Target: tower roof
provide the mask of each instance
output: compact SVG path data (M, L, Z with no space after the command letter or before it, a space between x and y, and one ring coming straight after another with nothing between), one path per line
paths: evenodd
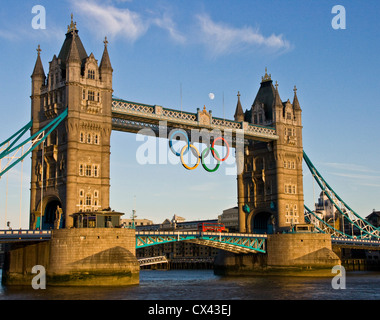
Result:
M45 77L45 74L42 63L40 56L41 48L40 50L40 45L38 45L37 52L37 58L34 69L32 74L32 78L34 76L41 76Z
M81 62L83 62L88 56L78 34L78 31L76 27L76 23L73 22L73 17L71 14L71 23L68 27L68 32L66 33L66 37L62 46L59 54L57 58L61 60L61 68L64 69L66 68L66 62L70 52L71 48L73 47L72 44L73 40L75 42L75 46L78 52L78 57Z
M244 121L244 113L243 109L241 105L240 98L240 92L238 92L238 100L234 117L235 121Z
M265 118L268 120L272 120L273 116L272 112L274 103L277 95L277 90L274 88L272 78L271 80L271 75L267 75L267 69L265 69L265 74L262 78L262 81L259 89L255 99L252 105L252 108L256 103L260 103L264 104L264 106ZM276 98L279 99L279 96Z
M107 47L108 44L107 37L105 37L104 44L104 49L100 64L100 69L108 69L112 70L112 68L108 52Z

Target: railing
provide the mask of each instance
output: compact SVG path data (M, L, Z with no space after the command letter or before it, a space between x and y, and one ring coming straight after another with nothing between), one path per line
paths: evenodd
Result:
M155 256L157 257L139 258L137 259L140 265L140 266L144 266L149 265L163 263L168 263L168 261L166 257L164 256Z
M0 230L0 242L10 242L31 241L42 241L49 240L51 237L51 230Z

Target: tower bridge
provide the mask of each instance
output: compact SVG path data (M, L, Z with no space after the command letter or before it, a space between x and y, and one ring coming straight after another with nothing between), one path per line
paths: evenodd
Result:
M365 239L379 241L379 231L351 210L321 176L303 151L302 130L302 110L294 87L292 101L281 99L277 82L273 85L272 77L266 70L250 109L243 111L239 92L233 121L214 117L211 110L197 108L196 112L169 109L159 105L148 105L113 97L113 69L108 51L108 40L104 39L104 50L99 64L93 53L88 54L80 38L76 24L72 20L59 53L49 63L49 71L45 73L41 58L41 50L38 45L36 61L32 75L31 121L0 145L0 177L31 153L30 229L17 235L11 232L0 233L0 241L29 241L48 240L56 251L56 258L49 257L54 272L60 275L71 271L81 272L84 264L89 268L94 268L90 261L104 261L105 257L122 256L121 261L129 261L134 274L136 265L132 262L136 247L172 241L191 241L241 253L261 252L267 254L269 263L279 266L304 266L309 263L322 267L319 256L331 251L331 243L340 242L330 236L332 229L316 220L308 209L304 215L304 200L302 162L305 160L314 177L336 207L341 215L359 231L354 237L337 232L333 233L334 237L352 238L351 244ZM218 235L198 234L141 234L131 230L114 229L114 233L104 229L100 234L91 234L91 229L115 225L122 214L110 210L110 138L113 130L140 134L142 129L150 129L157 134L165 126L165 134L174 129L186 132L197 130L205 134L214 144L221 136L227 136L231 147L235 148L237 172L237 199L239 223L239 233ZM68 247L76 248L79 253L73 262L66 251ZM294 236L294 224L300 230L309 230L307 237L303 231ZM322 262L324 267L338 260L331 254L331 260ZM192 146L190 141L182 150L180 156ZM31 137L22 141L22 137L29 129ZM290 251L284 258L283 244ZM104 239L101 248L97 248L100 239ZM309 232L315 227L319 233ZM217 156L218 164L224 160ZM307 263L299 257L307 257ZM58 263L62 258L64 267ZM83 252L83 246L90 251ZM195 167L184 166L190 170ZM95 257L90 259L90 253Z

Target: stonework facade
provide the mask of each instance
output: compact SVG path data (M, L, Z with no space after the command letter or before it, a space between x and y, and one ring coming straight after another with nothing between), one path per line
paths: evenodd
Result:
M243 121L258 125L271 126L275 128L279 139L271 143L256 141L250 141L245 147L243 169L242 174L238 175L238 201L239 217L245 221L240 224L240 231L258 233L275 233L290 229L296 224L304 224L303 205L303 187L302 164L303 156L302 133L302 114L295 87L294 91L293 104L288 100L283 102L280 97L277 82L274 88L271 76L266 73L262 80L259 90L250 110L243 112L239 97L235 115L235 121Z
M31 134L36 133L54 118L67 108L68 114L64 122L59 125L49 136L44 144L35 149L32 154L30 227L45 229L71 227L73 224L72 213L94 211L109 208L110 170L110 138L112 127L112 69L107 48L108 40L104 40L104 51L99 65L93 54L88 55L79 37L76 24L71 21L63 44L58 56L55 55L49 65L49 72L45 74L42 63L39 49L36 63L32 76L32 113L33 125Z

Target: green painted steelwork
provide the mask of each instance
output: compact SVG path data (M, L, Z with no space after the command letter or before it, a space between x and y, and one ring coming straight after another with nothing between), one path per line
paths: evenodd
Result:
M227 233L203 232L179 232L181 231L163 232L158 231L150 232L140 232L136 231L136 249L162 244L181 241L194 242L205 245L217 247L224 247L228 250L232 251L257 252L265 253L266 251L265 247L266 235L245 234Z
M31 121L21 129L14 134L9 138L0 144L0 148L10 142L6 149L1 152L0 157L0 161L6 157L11 158L11 153L16 152L21 149L29 143L32 143L28 150L18 157L14 159L18 159L0 171L0 177L20 162L38 146L42 143L55 128L66 118L68 111L66 108L65 110L48 124L36 133L16 146L14 146L19 139L30 129L32 125L32 121ZM10 143L14 137L16 139ZM43 135L40 139L39 136L42 134Z
M356 228L360 231L360 235L355 235L355 237L360 238L373 238L380 239L380 230L371 224L360 216L345 203L338 195L329 185L315 167L310 160L303 150L303 157L308 167L314 178L320 187L334 206L338 211L340 215L348 221L351 226ZM346 238L351 236L345 232L341 232Z

